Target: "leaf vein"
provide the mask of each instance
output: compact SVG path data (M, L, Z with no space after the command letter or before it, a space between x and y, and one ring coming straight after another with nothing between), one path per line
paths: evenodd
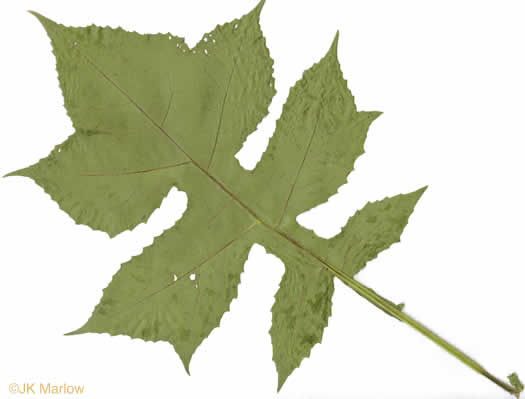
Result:
M214 143L210 158L206 170L209 170L211 166L213 160L217 145L221 128L222 127L222 123L224 112L226 102L229 92L235 67L235 63L233 63L228 82L222 104L221 109L219 120Z
M124 171L111 172L93 173L88 172L86 173L81 173L80 176L88 177L109 176L120 176L138 174L148 173L160 170L172 168L185 165L191 163L190 161L187 161L175 164L171 164L153 168L140 170Z
M161 123L161 126L164 126L164 124L171 109L172 101L174 95L174 91L172 89L171 92L167 108L164 116Z
M276 227L280 226L282 222L291 198L300 175L310 150L313 139L316 133L320 114L320 112L318 112L317 118L311 135L301 163L298 169L296 176L292 185L290 189L289 194L285 203L278 223Z
M177 283L190 275L195 272L200 271L201 267L208 263L213 259L237 241L242 238L257 225L260 224L260 221L256 221L245 229L236 237L227 242L226 244L211 255L189 270L175 280L166 285L150 294L142 299L129 306L126 310L128 310L137 305L149 299Z

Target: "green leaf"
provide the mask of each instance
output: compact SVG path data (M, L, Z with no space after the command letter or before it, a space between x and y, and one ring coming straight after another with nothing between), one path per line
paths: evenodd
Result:
M86 324L69 334L94 333L122 334L145 340L169 342L179 355L188 373L192 354L216 326L236 295L244 263L252 243L260 243L284 262L285 272L275 299L271 331L273 358L279 375L278 389L321 339L331 313L334 269L353 276L381 251L398 241L411 213L424 189L369 204L352 216L340 234L329 240L322 239L296 223L297 215L330 198L345 181L364 148L367 131L379 112L359 112L337 62L337 36L326 55L306 72L290 92L270 144L254 172L244 170L233 156L268 111L268 106L275 92L271 61L259 23L262 1L253 11L204 35L192 50L182 39L168 34L144 35L106 27L69 28L35 13L51 39L65 105L76 132L38 163L9 175L28 176L41 186L76 222L115 235L146 220L173 186L188 194L188 207L181 220L154 240L153 244L119 268Z

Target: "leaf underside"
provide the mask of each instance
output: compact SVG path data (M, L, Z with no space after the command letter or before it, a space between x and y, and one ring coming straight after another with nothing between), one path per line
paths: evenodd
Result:
M331 313L333 276L324 265L334 265L352 277L383 250L398 241L409 217L425 188L367 204L350 218L340 234L326 241L296 223L297 215L329 199L346 180L363 150L368 128L380 112L358 112L337 60L337 35L327 54L307 71L291 90L267 150L254 171L245 171L234 157L247 137L266 114L274 93L273 65L259 23L262 1L253 11L206 34L194 48L189 48L183 39L169 34L142 34L106 27L64 27L34 12L50 37L65 105L76 132L36 164L9 174L29 177L39 184L75 221L114 236L147 220L173 186L188 194L188 206L183 218L123 266L114 276L88 321L71 335L90 332L126 335L148 341L168 341L179 355L187 371L195 350L218 324L236 295L244 263L252 243L260 243L284 262L285 272L273 304L271 335L279 388L321 339Z

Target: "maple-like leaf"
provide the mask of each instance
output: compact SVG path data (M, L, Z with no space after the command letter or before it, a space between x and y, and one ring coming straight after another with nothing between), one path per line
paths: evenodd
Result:
M149 341L168 341L179 355L187 371L195 350L218 324L237 293L244 262L253 243L260 243L285 263L285 272L274 302L271 335L279 387L321 339L331 312L334 274L346 283L382 250L397 242L424 188L368 204L352 216L339 235L324 240L296 223L297 215L327 200L346 180L362 151L368 128L380 113L358 111L341 71L337 56L337 35L326 55L308 70L292 88L268 148L254 172L244 170L234 157L247 137L266 114L274 93L273 65L258 22L262 2L253 11L204 35L195 48L189 48L183 39L169 34L142 34L106 27L65 27L35 13L51 40L65 105L76 132L38 163L10 174L31 177L77 222L113 236L146 220L173 186L188 194L188 207L180 221L154 240L153 244L119 268L86 324L70 334L91 333L123 334ZM377 300L376 305L389 313L387 300ZM374 295L359 287L352 287L367 298Z

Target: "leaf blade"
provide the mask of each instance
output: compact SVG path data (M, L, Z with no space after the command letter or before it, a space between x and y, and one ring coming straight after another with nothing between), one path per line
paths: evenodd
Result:
M332 252L340 255L337 264L342 264L342 270L351 276L356 274L365 267L367 263L376 257L381 252L400 240L401 235L415 206L427 188L426 186L413 192L386 198L382 200L369 203L351 217L338 235L330 240L330 248Z
M258 21L262 1L256 9L242 18L218 27L204 37L194 49L189 49L182 39L167 35L144 35L100 27L67 28L40 17L50 33L57 58L57 66L66 104L76 131L70 139L79 149L61 145L51 156L18 174L32 175L40 185L48 176L39 176L39 167L58 182L46 187L73 219L95 227L91 216L83 220L81 215L93 207L93 196L103 190L101 218L105 220L117 215L113 225L102 225L101 229L113 235L142 221L157 205L169 187L176 186L189 193L190 206L182 221L161 236L139 256L122 266L86 324L74 333L91 332L119 333L148 340L164 340L172 343L188 371L191 356L203 339L216 327L235 295L246 254L253 240L252 231L285 261L286 269L273 310L272 341L280 388L290 374L320 341L330 313L333 284L330 249L338 240L315 240L294 222L297 214L327 199L344 181L362 151L369 125L380 114L376 112L357 112L353 97L343 78L337 57L337 36L326 56L306 72L291 92L270 147L254 173L245 173L232 157L241 143L267 112L267 107L274 93L271 61ZM177 285L180 291L170 289L176 284L167 281L173 271L188 276L189 264L196 264L195 270L211 263L215 264L204 287L218 289L220 299L210 293L203 301L187 278ZM110 198L126 194L130 187L136 188L126 200L130 207L120 216ZM63 206L64 199L54 194L69 187L64 196L76 201L87 199L77 214ZM110 181L123 185L115 188L85 183L72 190L79 175L90 178L91 182ZM137 43L149 43L137 53L117 53L121 46L137 48ZM116 158L107 138L127 145ZM138 131L123 135L115 127L138 126ZM81 158L82 150L87 154L99 153L99 163ZM144 54L168 58L152 65ZM185 78L179 87L170 68ZM63 171L73 170L76 174L60 182ZM156 200L142 198L140 194L153 192ZM68 157L77 161L74 168L62 160ZM120 314L122 306L136 312ZM113 111L107 115L98 109L108 107ZM151 43L169 50L157 54L160 47L150 47ZM299 136L303 130L310 130L310 136ZM298 291L304 292L298 300L292 294ZM295 311L292 324L286 316ZM360 265L355 256L349 264ZM162 177L157 188L155 175ZM385 248L375 244L377 252ZM298 319L302 329L295 328Z
M324 57L305 72L302 77L291 89L275 131L267 149L253 174L253 180L257 183L255 187L270 187L271 189L255 193L253 188L248 187L244 195L251 198L250 204L273 225L284 230L296 223L295 219L297 215L327 200L346 180L347 176L353 169L354 162L364 151L364 143L369 125L381 114L377 112L358 112L353 97L343 77L337 57L338 34Z
M148 341L167 341L174 347L188 372L190 361L197 347L219 324L223 314L229 310L230 303L237 295L237 288L246 258L252 243L252 232L259 223L250 218L246 211L231 201L194 168L188 184L184 186L189 194L188 208L183 218L160 236L139 255L122 265L104 291L103 295L88 321L80 328L68 335L94 332L115 335L126 335Z
M77 222L105 232L112 236L146 221L173 185L173 181L140 176L111 180L115 187L108 186L108 178L96 175L124 173L129 176L129 171L152 171L188 161L205 166L211 153L216 122L225 109L218 110L224 96L218 88L228 69L225 63L234 56L242 58L247 70L244 77L234 79L235 86L231 91L236 100L242 102L248 110L243 113L236 107L229 107L228 116L237 129L226 123L230 135L224 134L216 149L221 155L215 162L229 171L235 162L225 155L224 146L238 140L238 145L268 111L267 107L274 94L272 61L266 48L258 20L263 2L242 18L221 26L203 37L192 52L182 39L168 34L143 35L118 29L96 27L74 28L62 26L34 12L50 37L57 62L57 70L66 108L75 128L75 134L53 150L49 156L32 166L9 174L30 177L38 184ZM238 91L249 79L251 90ZM240 39L247 35L252 39L245 43ZM120 209L123 203L127 209L123 216ZM90 174L90 179L79 178Z
M255 239L271 253L279 257L285 266L285 272L281 280L272 309L272 324L269 332L272 340L273 359L278 375L277 391L281 389L286 380L305 358L309 357L312 349L316 344L321 342L324 330L328 325L332 305L331 301L334 289L333 275L325 269L319 261L313 258L306 252L299 249L281 236L264 230Z

